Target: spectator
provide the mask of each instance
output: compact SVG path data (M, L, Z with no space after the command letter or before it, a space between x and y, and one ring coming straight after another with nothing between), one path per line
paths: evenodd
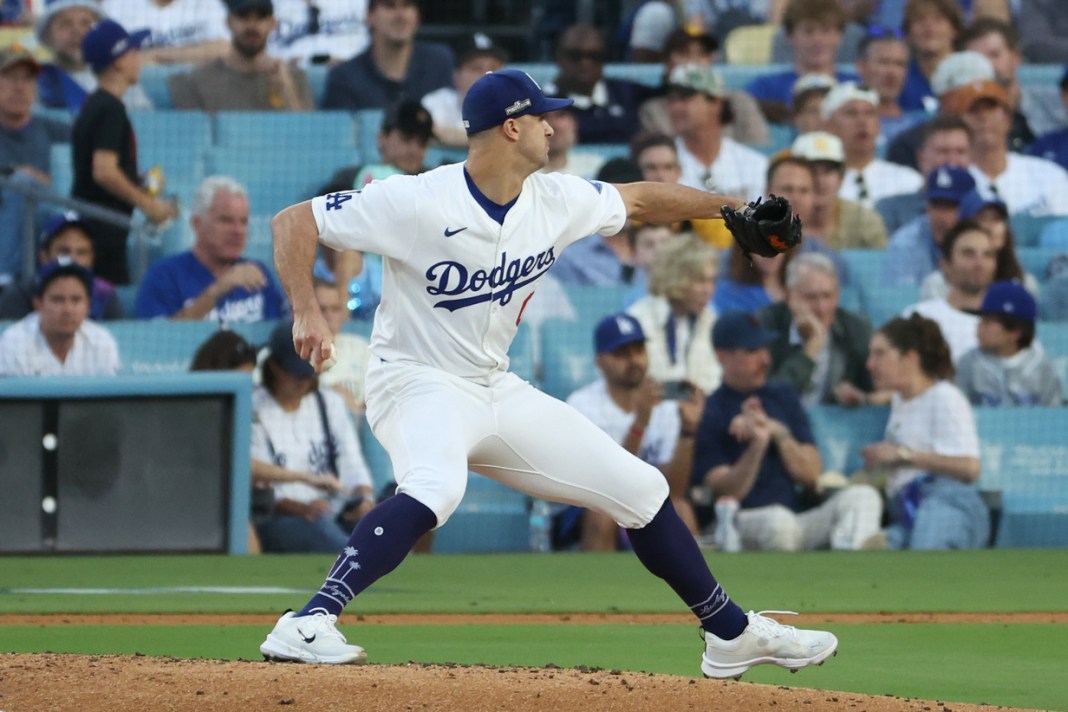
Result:
M923 124L915 162L921 175L928 176L939 166L949 166L966 168L970 165L971 131L959 116L947 114L942 114ZM927 202L925 188L914 192L888 196L877 201L875 208L882 218L888 232L892 234L905 224L924 214Z
M756 98L767 120L772 122L785 123L794 85L799 78L811 74L834 75L839 82L858 79L855 74L836 71L835 56L842 39L846 23L846 15L841 0L791 0L783 16L783 23L787 41L794 50L794 68L783 72L759 76L747 85L747 91Z
M773 0L683 0L682 5L687 28L701 28L705 32L714 32L718 40L722 42L732 30L740 26L768 24L779 24L781 20L783 3Z
M640 4L632 15L625 59L635 63L658 63L663 61L667 54L667 44L672 33L679 30L680 18L674 2L670 0L649 0Z
M260 262L242 257L247 241L249 208L247 194L243 186L229 177L213 176L202 181L195 194L190 221L195 235L193 249L160 260L152 265L143 279L137 296L136 311L138 318L169 318L177 320L210 320L225 324L279 319L284 314L284 296L266 266Z
M990 234L995 253L996 264L994 277L996 281L1018 281L1037 299L1040 287L1034 275L1024 272L1016 253L1015 240L1005 204L1000 201L983 199L973 190L966 194L960 202L958 214L960 219L973 219ZM948 290L942 271L935 270L930 273L921 284L920 300L944 297Z
M1023 60L1020 50L1020 36L1010 22L992 18L981 18L968 25L958 38L957 45L961 50L977 52L987 57L994 69L995 81L1005 89L1012 112L1013 126L1010 136L1010 151L1025 152L1038 135L1059 127L1065 118L1062 105L1056 96L1056 90L1048 86L1022 86L1018 79L1018 69Z
M271 55L305 66L311 64L335 64L357 55L366 49L369 41L367 23L367 0L277 0L275 10L279 25L271 39Z
M846 169L839 195L872 209L876 201L886 196L912 192L923 186L923 177L912 169L890 163L876 157L876 144L879 135L878 96L873 90L862 88L853 82L845 82L838 85L830 91L821 104L821 113L827 125L827 130L842 140Z
M1054 162L1068 170L1068 127L1045 134L1032 144L1028 151L1031 155L1041 157ZM1060 97L1064 108L1068 112L1068 66L1059 81Z
M332 551L345 545L349 529L375 505L371 476L360 450L358 438L341 397L332 391L319 389L314 368L296 353L292 339L292 323L283 322L272 332L269 345L270 353L262 365L262 386L253 393L252 467L254 480L271 480L274 493L274 508L271 515L256 523L265 552L305 552ZM337 478L341 488L325 487L325 477ZM339 489L348 499L328 498L325 494Z
M934 111L936 95L932 87L932 76L941 62L952 53L955 38L963 29L964 19L960 8L955 0L908 0L905 6L903 29L911 49L912 55L905 84L899 99L901 107L907 111Z
M40 45L50 50L53 60L43 65L38 80L39 103L44 107L62 109L75 113L79 111L87 97L97 86L96 78L83 59L81 41L94 23L101 19L100 3L96 0L54 0L45 5L35 24L37 38ZM139 82L130 87L123 99L129 110L150 110L154 106Z
M587 24L576 24L563 31L554 54L557 76L545 85L545 93L574 99L574 111L578 120L578 139L580 144L601 143L627 143L639 129L638 110L643 88L632 82L604 77L603 73L607 52L604 36L599 29Z
M949 348L937 323L916 313L908 318L895 318L880 328L872 338L868 363L876 389L893 391L890 416L883 441L862 448L866 470L878 472L877 479L883 479L890 525L884 532L890 548L923 550L980 548L989 540L989 513L975 485L980 473L979 444L974 414L967 400L952 381L954 370Z
M960 220L960 205L966 195L974 189L975 183L968 171L956 166L949 165L936 168L927 176L925 192L926 209L925 214L913 219L900 228L891 236L883 266L883 284L890 286L921 285L928 276L936 270L942 258L941 246L947 233Z
M1038 216L1053 215L1068 215L1068 173L1055 163L1038 157L1019 154L1008 150L1008 137L1012 124L1012 112L1005 89L993 81L978 81L953 91L953 101L972 133L972 174L976 182L976 190L985 198L996 198L1005 201L1011 215L1026 214Z
M500 70L507 61L507 53L488 36L480 31L466 38L456 53L456 67L453 72L451 84L430 92L421 98L421 103L431 114L433 121L433 132L438 141L447 146L459 148L467 147L467 136L461 113L462 103L467 91L475 81L486 73Z
M682 64L714 65L718 58L719 43L713 35L707 33L693 34L681 28L671 32L665 43L665 69L660 91L642 103L638 113L643 130L661 134L674 135L666 98L671 70ZM732 118L723 128L724 135L740 143L751 145L765 145L770 141L767 123L754 99L745 91L727 90L725 94L725 104L729 105Z
M70 127L54 120L34 116L32 112L36 95L36 80L42 68L28 51L18 46L0 51L0 174L9 175L15 183L28 189L50 186L50 165L52 144L69 142ZM0 292L17 279L22 272L24 241L23 225L26 211L32 206L18 189L3 189L0 193Z
M982 54L968 51L952 53L939 64L931 80L932 89L938 97L938 113L935 118L943 116L960 117L960 112L953 97L957 90L975 81L987 80L994 81L994 70L989 60ZM919 169L917 158L927 121L911 127L897 134L886 147L885 154L886 159L897 164Z
M683 398L676 394L665 395L663 385L650 376L645 334L638 320L628 314L614 314L598 322L594 335L596 362L602 378L577 390L566 401L584 415L629 452L661 470L669 484L671 500L692 532L696 533L696 521L686 495L692 463L695 433L704 403L704 396L698 389L689 389ZM559 544L578 538L582 551L615 551L622 539L619 527L608 515L571 506L553 518Z
M366 109L385 109L403 100L417 101L430 92L452 85L453 58L448 48L440 44L415 41L420 22L420 13L417 0L369 0L367 22L370 33L370 45L361 53L332 67L327 76L322 108L355 111Z
M168 80L168 86L175 108L213 112L238 110L255 111L281 110L286 111L304 111L314 108L314 98L305 72L284 60L272 56L267 52L268 38L278 25L271 0L228 0L226 24L231 36L229 49L220 57L211 60L188 73L174 74Z
M1063 11L1063 7L1058 0L1020 0L1019 9L1016 15L1017 27L1023 40L1023 54L1030 63L1059 63L1068 62L1068 46L1064 41L1064 37L1068 36L1068 18Z
M371 356L368 341L360 336L343 332L342 326L347 316L347 312L335 284L317 278L314 282L316 299L332 334L336 364L330 369L319 376L320 385L329 387L344 399L347 408L352 416L357 419L364 414L364 383L367 369Z
M985 295L993 280L996 265L993 245L989 234L972 220L962 220L949 230L941 244L942 260L940 267L945 276L948 289L946 297L922 301L905 309L902 316L907 317L915 313L932 320L939 326L955 363L968 351L976 347L979 318L975 315L981 306Z
M727 253L726 274L719 279L713 300L713 307L717 313L722 314L731 311L742 311L755 312L771 303L782 301L785 295L784 273L786 265L797 251L793 250L770 258L755 254L747 259L737 247L732 244Z
M692 485L710 487L717 501L717 544L721 550L765 550L794 551L820 548L859 549L878 531L882 509L878 492L866 485L843 488L814 508L804 510L804 492L814 492L823 466L808 419L796 392L789 385L767 382L771 359L767 347L777 336L762 328L754 315L739 312L723 313L712 334L716 354L723 366L723 383L708 399L699 426L694 455Z
M153 224L163 223L177 216L177 205L154 196L140 185L137 167L136 137L121 98L138 79L141 65L139 48L150 31L142 29L130 35L122 26L106 18L96 23L82 41L83 56L98 79L98 87L87 99L75 122L72 133L73 179L72 196L129 215L138 207ZM87 219L94 242L97 273L115 285L129 284L127 256L127 229L101 220Z
M711 334L716 316L710 306L716 283L718 260L715 250L695 236L686 234L675 237L659 251L649 275L649 295L633 304L627 311L640 323L645 334L649 376L659 382L684 381L708 394L719 385L721 378L720 367L712 351Z
M822 74L808 74L798 79L792 89L792 93L789 122L799 135L814 132L820 132L824 130L824 122L820 109L823 99L837 83L834 76Z
M252 374L257 365L257 349L238 333L221 328L199 346L192 359L190 371L238 371Z
M1043 350L1033 345L1036 334L1037 305L1031 293L1017 282L999 281L990 286L979 310L978 347L961 356L955 383L975 406L1036 406L1059 407L1064 405L1062 385L1048 357Z
M861 82L874 90L878 97L877 112L880 122L879 145L884 144L901 131L918 122L921 115L917 112L907 112L901 107L899 100L908 71L909 57L909 46L898 31L877 30L873 28L859 44L856 66Z
M882 249L887 245L887 233L880 217L875 211L856 202L840 197L845 171L845 155L841 140L835 135L825 132L812 132L798 137L791 146L790 154L808 162L814 177L811 211L803 220L804 234L815 237L832 250L866 248Z
M69 259L60 259L43 266L37 276L33 312L10 326L0 336L0 376L57 376L116 375L120 366L117 343L107 330L88 319L93 276L88 270Z
M38 255L40 267L58 259L67 258L92 272L94 260L93 245L87 227L78 213L71 211L53 216L46 224L41 234ZM36 283L36 276L25 275L22 279L5 290L0 298L0 319L20 319L32 312ZM123 318L123 310L114 287L104 279L95 276L92 284L89 317L95 321Z
M669 75L667 101L682 173L681 183L690 187L732 195L758 195L763 194L767 160L763 155L723 135L723 127L732 120L730 105L724 102L725 86L721 76L708 65L677 65Z
M872 326L866 317L844 309L839 305L840 287L837 272L832 261L823 254L810 253L798 255L789 265L786 272L786 296L783 302L766 306L757 314L763 326L777 336L768 346L771 357L770 380L791 386L800 396L802 404L807 407L823 403L837 403L840 385L846 382L851 392L871 392L872 386L866 363Z
M222 56L227 49L225 4L220 0L102 0L103 15L124 27L138 27L149 28L144 40L144 62L151 64L180 64L205 62Z
M605 157L601 154L580 149L575 150L578 140L579 118L573 104L553 113L549 120L554 132L549 138L548 161L540 172L557 172L574 175L590 179L594 177L605 162Z

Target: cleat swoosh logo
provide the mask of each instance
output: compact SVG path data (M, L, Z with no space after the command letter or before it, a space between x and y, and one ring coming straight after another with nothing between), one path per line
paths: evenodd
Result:
M444 237L450 237L468 229L468 227L464 227L454 230L450 230L449 228L445 228L444 233Z
M308 638L298 627L297 633L306 644L309 644L315 641L317 635L313 635Z

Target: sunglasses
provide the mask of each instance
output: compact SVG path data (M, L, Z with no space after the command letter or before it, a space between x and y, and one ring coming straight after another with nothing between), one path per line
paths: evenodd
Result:
M577 63L586 60L597 63L603 63L607 60L605 51L595 50L565 49L562 52L562 56L569 61Z

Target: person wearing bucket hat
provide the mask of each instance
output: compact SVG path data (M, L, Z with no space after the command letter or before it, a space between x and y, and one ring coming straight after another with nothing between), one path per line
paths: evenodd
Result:
M326 371L337 361L327 322L314 298L312 275L317 241L336 250L377 254L383 258L383 299L377 309L366 386L368 420L394 463L398 490L360 520L320 589L299 609L283 614L258 648L267 659L328 664L365 663L368 651L349 643L336 626L343 609L402 562L421 537L446 523L462 502L471 466L512 488L542 500L570 503L604 513L625 528L635 555L651 574L662 578L701 623L704 646L699 665L703 675L716 678L738 677L760 661L794 669L822 663L836 653L838 638L827 632L786 628L769 616L745 611L729 598L710 570L695 539L672 505L669 486L661 472L628 452L577 411L508 371L508 350L517 334L526 306L562 251L582 238L612 237L630 220L661 224L709 218L748 204L745 198L713 194L675 184L642 181L618 184L538 171L548 160L551 111L570 105L571 99L550 99L526 73L508 69L484 75L468 90L462 109L470 144L465 162L448 164L416 176L394 176L353 191L331 193L283 209L273 220L276 266L294 309L293 340L301 357Z
M148 29L130 32L112 19L104 19L97 22L82 39L83 58L98 79L98 87L86 100L74 123L72 138L74 177L71 196L130 216L136 207L155 225L177 217L177 206L152 194L142 187L138 172L135 134L122 98L139 79L141 62L139 48L149 35ZM96 271L115 285L129 284L127 252L127 228L104 220L87 218L86 223L90 226L96 254Z
M1036 345L1037 304L1031 294L1020 282L1000 281L990 285L979 310L978 346L961 357L956 370L956 383L975 406L1032 406L1059 407L1064 405L1063 387L1047 353Z
M362 455L356 430L349 417L343 398L331 389L320 389L315 369L296 352L292 339L292 322L282 321L271 333L267 346L268 354L261 367L262 385L253 393L252 470L254 479L271 482L274 496L273 510L254 522L265 552L333 552L347 541L346 527L367 513L375 503L370 472Z
M116 341L106 329L92 322L88 317L93 276L91 272L69 258L63 257L41 266L34 283L33 312L8 327L0 336L0 376L61 376L114 375L119 371L120 363Z

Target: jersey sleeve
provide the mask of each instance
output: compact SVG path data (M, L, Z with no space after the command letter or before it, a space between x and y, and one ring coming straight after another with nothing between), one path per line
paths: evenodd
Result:
M561 202L570 217L570 224L558 243L562 248L579 239L595 234L606 236L614 235L622 229L627 219L626 206L618 189L610 183L559 174L549 174L551 178L558 181L557 191Z
M418 201L417 194L418 177L394 176L385 180L373 182L358 190L333 192L312 199L311 206L319 233L320 242L335 249L368 252L392 258L400 258L407 254L417 238L415 227Z

